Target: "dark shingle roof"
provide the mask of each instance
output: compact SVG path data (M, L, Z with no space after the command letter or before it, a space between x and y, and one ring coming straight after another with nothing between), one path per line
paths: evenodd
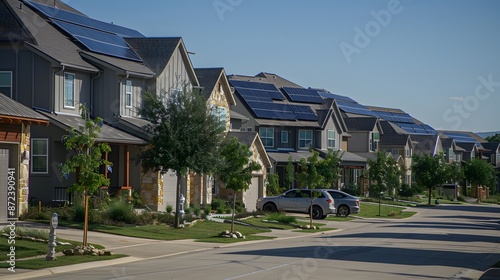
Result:
M497 150L500 144L500 143L496 142L484 142L486 143L481 143L482 146L487 149L493 152Z
M383 146L405 146L407 143L408 139L410 136L409 135L399 134L384 134L380 136L380 145Z
M126 41L143 60L144 64L155 73L159 74L165 69L166 65L170 59L177 47L181 42L181 37L165 37L163 38L125 38Z
M17 41L22 42L26 41L34 43L35 41L30 32L27 30L13 13L11 10L11 7L4 2L0 0L0 19L2 19L0 26L0 41L5 41L10 42Z
M14 119L30 121L48 124L49 119L43 115L38 113L33 110L10 98L1 93L0 94L0 119Z
M238 138L239 141L249 147L252 145L257 135L257 132L244 132L232 131L228 133L227 138L234 137Z
M29 7L24 5L22 9L19 9L20 2L17 0L4 0L9 6L18 21L22 25L26 32L32 34L34 38L34 41L27 41L26 46L49 59L66 66L76 68L84 69L90 71L96 72L99 70L82 59L78 53L79 45L76 44L71 40ZM60 1L56 1L56 4L61 7L67 8L67 5ZM44 3L48 1L37 1Z
M213 90L216 86L216 84L224 70L221 66L217 68L196 68L194 69L199 82L200 86L204 88L204 93L208 95L210 95Z
M122 59L110 56L94 53L85 51L81 51L80 54L85 58L93 61L100 64L104 63L110 66L120 69L120 70L134 73L138 75L151 77L155 75L155 73L141 63L124 59Z
M475 143L461 142L457 142L456 145L462 148L466 151L469 152L473 151L473 150L476 145Z
M439 140L439 136L437 135L420 135L414 134L416 135L411 135L412 141L418 142L414 145L414 149L417 153L428 154L433 155L436 149L436 145Z
M146 142L139 138L106 124L103 124L96 140L98 142L104 142L126 144L146 144ZM54 114L49 113L45 112L40 112L51 120L51 123L64 129L74 128L76 129L79 127L84 125L84 121L81 116L76 115Z
M399 127L388 121L380 120L379 122L384 133L385 134L409 134L409 133Z
M364 117L354 117L352 118L344 118L344 121L347 127L348 131L372 131L374 128L376 124L377 120L377 118Z

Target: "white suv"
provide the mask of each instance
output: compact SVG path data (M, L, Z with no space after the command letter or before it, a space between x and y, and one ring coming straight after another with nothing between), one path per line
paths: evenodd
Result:
M328 192L324 190L314 190L314 193L311 192L311 189L291 189L278 196L271 196L258 199L256 206L258 210L262 210L268 212L274 212L279 210L310 214L311 200L312 198L312 219L324 219L327 215L336 213L336 210L334 206L334 200ZM312 197L311 194L314 194Z

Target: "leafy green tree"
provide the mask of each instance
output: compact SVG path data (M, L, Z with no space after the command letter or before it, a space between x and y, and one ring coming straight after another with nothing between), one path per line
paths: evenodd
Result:
M301 187L307 186L311 190L310 205L310 227L312 227L313 207L312 208L313 201L321 194L314 190L318 188L330 188L334 182L338 181L340 168L339 165L340 157L338 151L329 150L324 160L320 160L318 151L312 151L312 155L306 159L302 158L299 163L300 171L295 175Z
M261 165L251 159L252 153L248 147L240 142L235 136L231 138L227 138L222 142L220 154L221 154L221 161L217 171L218 176L221 181L225 183L225 188L233 190L233 196L231 232L234 232L234 220L236 196L237 193L248 189L253 177L253 172L261 170Z
M164 174L173 169L177 176L177 183L175 213L175 228L179 227L179 204L181 184L181 178L191 171L198 173L214 173L219 157L219 147L223 137L225 126L218 117L212 114L205 97L198 92L188 91L185 87L184 90L165 96L165 93L158 95L151 92L146 92L143 97L143 107L139 109L140 114L152 123L145 128L151 134L150 145L139 157L142 161L142 165L145 170L153 170Z
M405 170L400 169L397 163L392 156L387 156L387 153L383 151L379 151L377 155L375 160L369 159L368 162L369 167L368 174L371 182L370 189L373 192L378 194L383 191L389 191L393 190L399 186L400 180Z
M487 140L489 142L494 142L492 143L500 142L500 134L498 133L494 134L496 135L492 135L485 138L485 140Z
M102 158L102 155L110 152L112 148L106 143L95 143L97 137L101 130L103 120L98 117L94 119L90 118L86 107L83 105L80 106L81 115L85 122L85 125L78 128L71 128L68 135L65 139L64 144L66 148L74 153L60 168L62 173L66 178L71 173L76 173L76 182L70 186L70 190L84 194L85 211L83 245L87 245L88 221L88 195L98 193L100 186L109 186L109 181L99 170L101 166L111 166L110 162Z
M481 159L476 158L466 163L464 170L465 179L467 180L477 188L478 185L483 185L488 187L493 190L497 185L497 173L493 166Z
M428 189L428 204L431 205L431 195L433 187L439 186L448 181L448 174L446 164L442 153L434 156L428 154L422 155L414 155L412 161L412 173L414 174L416 182L420 185Z
M279 195L282 191L280 186L279 183L279 175L277 174L268 173L267 176L266 195L269 196Z
M285 172L284 183L286 189L291 189L295 180L295 167L294 165L292 156L289 156L288 158L288 162L285 168Z

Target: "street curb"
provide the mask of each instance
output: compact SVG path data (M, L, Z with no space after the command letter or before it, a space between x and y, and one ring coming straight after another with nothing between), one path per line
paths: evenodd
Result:
M134 257L122 257L124 258L111 259L113 260L96 261L79 264L55 267L32 271L20 274L9 276L2 276L2 280L12 280L27 279L37 277L47 276L62 273L70 272L80 270L109 266L118 264L122 264L139 261L144 259Z

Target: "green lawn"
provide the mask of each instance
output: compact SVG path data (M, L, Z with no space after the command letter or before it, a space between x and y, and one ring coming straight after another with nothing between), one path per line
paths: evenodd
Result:
M404 207L385 205L381 205L380 210L380 216L379 213L379 205L375 203L369 203L361 202L360 208L360 212L356 216L367 218L378 218L382 217L387 218L396 218L394 219L407 218L413 216L417 212L405 211ZM388 215L392 212L396 213L393 217Z
M59 256L56 260L52 261L46 261L44 257L34 259L24 260L16 260L15 265L15 269L42 269L46 268L76 264L95 261L100 261L114 259L124 257L128 255L117 254L116 255L106 256L92 256L88 255L78 256ZM9 268L10 264L7 262L0 262L0 268Z
M43 243L26 240L20 239L15 239L15 244L7 244L7 238L2 238L0 244L0 252L10 252L10 247L15 246L16 259L31 257L42 255L46 255L48 247L47 243ZM75 247L77 245L81 244L81 242L74 241L61 239L57 239L58 241L71 243L73 245L57 245L55 249L57 252L61 252L66 249L70 249ZM0 261L8 260L9 257L5 254L0 254ZM95 244L91 244L95 247L99 249L103 249L105 247Z
M205 239L218 236L216 235L225 230L230 230L230 224L226 223L221 223L210 221L196 222L192 227L180 228L175 228L165 225L124 226L101 225L97 224L89 224L89 230L119 235L142 238L161 240L201 239ZM271 231L268 229L263 229L240 225L235 224L235 230L240 232L248 238L253 234ZM83 228L83 224L64 221L59 225L76 228ZM238 241L242 241L240 238Z
M309 218L307 218L307 222L305 221L306 219L301 219L292 224L289 224L273 222L267 221L267 217L252 217L254 218L250 218L242 220L242 222L250 224L261 227L268 227L266 228L285 230L294 229L298 227L296 226L304 226L309 225ZM314 226L323 226L326 224L320 223L313 223Z
M354 218L350 216L346 217L342 216L328 215L330 216L327 216L326 220L333 221L337 221L341 222L354 220L356 218Z

